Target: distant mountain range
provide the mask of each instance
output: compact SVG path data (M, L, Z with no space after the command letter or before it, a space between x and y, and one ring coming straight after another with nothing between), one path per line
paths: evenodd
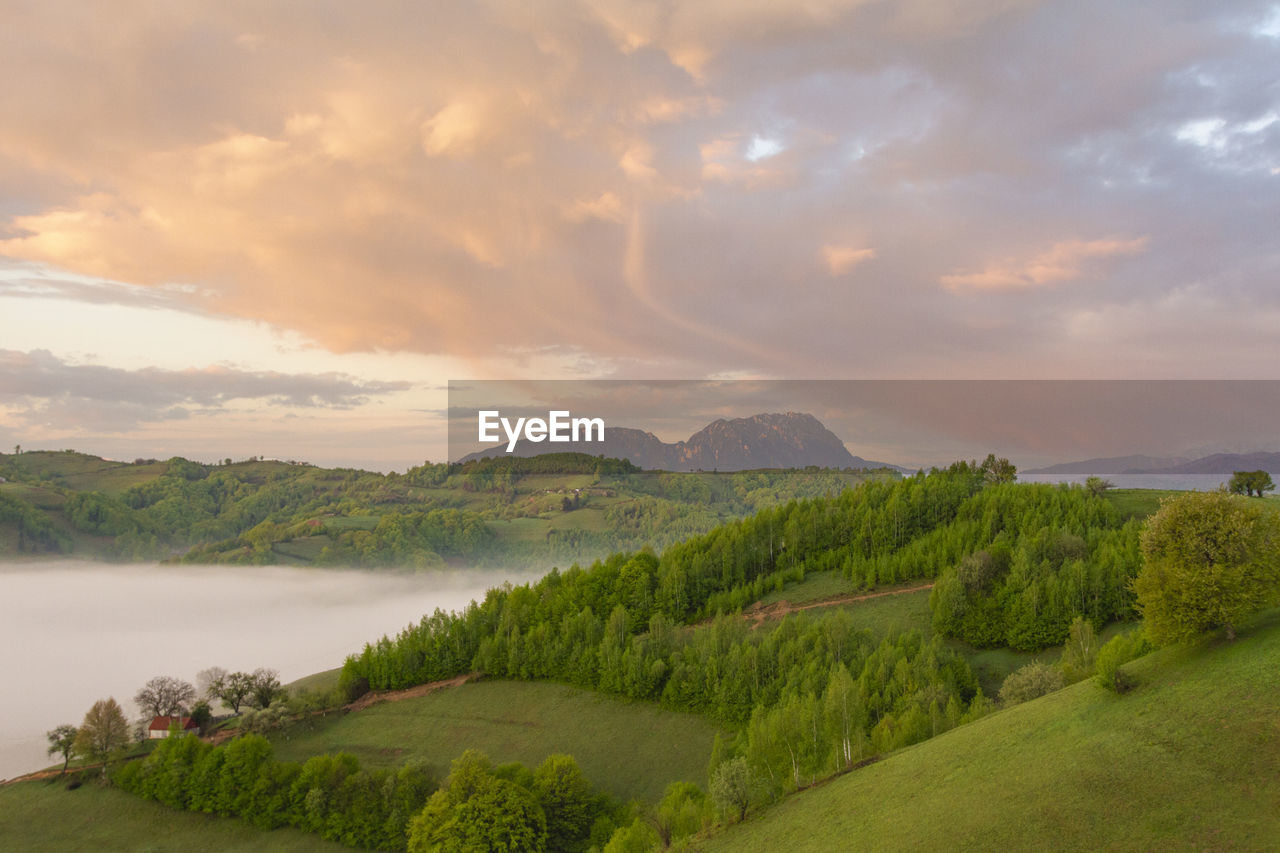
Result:
M1236 471L1264 470L1273 474L1280 474L1280 452L1254 452L1245 454L1220 453L1197 459L1152 457L1143 455L1101 458L1065 463L1023 471L1027 474L1072 474L1076 475L1137 474L1182 474L1229 475Z
M629 460L640 468L673 471L703 470L733 471L768 468L799 468L810 466L833 468L903 468L885 463L867 460L850 453L840 439L811 414L789 412L753 415L749 417L717 420L692 435L689 440L665 443L650 432L624 427L606 427L604 442L571 442L554 445L520 442L512 455L533 456L551 452L576 452ZM463 462L479 458L506 455L504 444L463 456Z

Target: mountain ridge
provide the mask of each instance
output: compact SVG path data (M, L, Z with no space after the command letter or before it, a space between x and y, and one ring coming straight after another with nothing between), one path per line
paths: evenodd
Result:
M1280 452L1255 451L1248 453L1218 453L1195 459L1183 457L1154 457L1138 454L1128 456L1098 458L1062 463L1023 471L1027 474L1105 475L1110 474L1183 474L1228 475L1240 470L1265 470L1273 474L1280 474Z
M552 447L541 444L519 443L510 455L528 457L551 452L576 452L628 460L643 469L675 471L694 470L734 471L771 468L801 468L812 466L827 468L890 468L901 471L908 470L899 466L865 459L851 454L842 441L811 414L796 412L754 414L748 417L714 420L685 440L670 443L664 442L651 432L625 427L607 427L602 442L568 442ZM462 457L461 462L507 454L504 445L495 445Z

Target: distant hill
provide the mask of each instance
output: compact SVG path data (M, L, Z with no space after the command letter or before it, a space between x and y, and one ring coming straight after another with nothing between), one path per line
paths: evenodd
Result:
M1027 474L1105 475L1110 474L1178 474L1229 475L1236 471L1264 470L1274 474L1280 474L1280 453L1268 452L1255 452L1244 454L1221 453L1197 459L1155 457L1140 455L1092 459L1065 463L1023 471Z
M1253 452L1245 454L1236 454L1220 453L1169 467L1152 470L1135 469L1123 473L1199 474L1214 475L1229 475L1236 471L1247 471L1264 470L1274 474L1280 474L1280 452Z
M760 414L742 418L716 420L683 441L667 444L650 432L623 427L607 427L604 442L573 442L555 445L555 452L568 451L628 460L640 468L673 471L703 470L731 471L796 468L815 466L826 468L893 468L900 471L907 470L887 463L867 460L850 453L840 439L811 414L788 412ZM534 456L553 451L545 445L521 442L511 456ZM470 454L460 461L507 455L504 444Z
M1187 458L1155 457L1143 455L1129 455L1129 456L1098 458L1064 463L1023 471L1027 474L1095 474L1099 475L1110 474L1132 473L1139 469L1148 470L1161 470L1188 462Z
M517 458L504 455L463 464L425 464L400 474L320 468L308 464L256 459L207 465L180 458L119 462L72 451L32 451L0 455L0 561L11 556L74 554L123 560L173 558L205 563L265 563L402 568L447 565L508 567L566 565L648 545L658 549L769 506L839 492L869 480L896 480L896 471L792 468L747 472L692 472L645 471L624 460L568 452ZM614 441L644 433L616 430ZM860 462L846 455L849 468Z

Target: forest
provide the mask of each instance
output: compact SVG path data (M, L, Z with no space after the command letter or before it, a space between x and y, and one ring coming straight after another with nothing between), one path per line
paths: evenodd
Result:
M628 462L570 453L524 458L492 458L460 464L424 464L402 473L320 468L303 463L254 459L204 464L181 458L113 462L71 451L0 454L0 555L71 554L118 560L170 559L191 563L281 564L416 570L445 566L539 567L588 560L647 544L658 549L760 509L798 498L834 494L865 480L897 477L893 471L774 470L728 473L643 471Z

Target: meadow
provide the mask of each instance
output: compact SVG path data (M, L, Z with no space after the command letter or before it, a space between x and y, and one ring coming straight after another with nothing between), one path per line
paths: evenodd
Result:
M1121 697L1088 680L1024 704L997 712L784 800L713 837L690 846L696 851L790 851L946 849L1055 850L1273 850L1280 835L1280 734L1274 709L1280 706L1280 611L1270 611L1232 643L1217 639L1158 651L1128 665L1139 686Z
M289 726L271 735L277 759L303 762L312 755L345 751L355 755L365 767L396 767L410 761L425 761L439 779L447 774L450 762L465 748L479 748L496 763L520 762L532 768L553 753L572 754L591 784L623 800L637 799L656 803L666 785L676 780L704 784L717 727L702 716L665 710L654 703L628 700L555 683L488 680L436 691L425 696L377 704L355 713L334 712Z
M266 832L241 821L175 810L90 780L74 791L57 781L34 781L0 786L0 837L6 850L34 853L255 853L336 853L351 849L290 827Z

